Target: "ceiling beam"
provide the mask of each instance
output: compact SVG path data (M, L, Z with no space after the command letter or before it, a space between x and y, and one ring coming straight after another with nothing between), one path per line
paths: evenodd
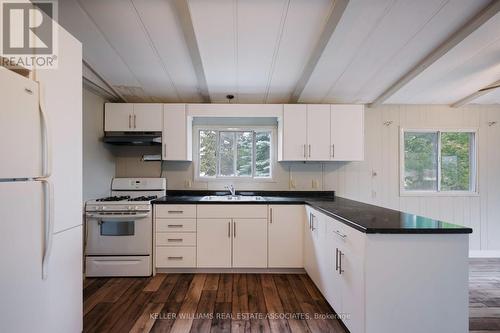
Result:
M210 97L204 69L195 33L189 6L188 0L175 0L174 4L184 37L186 42L197 79L200 94L205 102L210 103Z
M318 40L298 81L292 94L290 101L292 103L297 103L317 64L336 28L350 0L334 0L333 8L322 32Z
M114 97L115 99L120 100L124 102L127 102L125 98L96 71L93 68L88 62L83 59L82 60L82 65L90 72L100 81L105 85L104 87L96 82L95 82L89 78L84 76L83 78L84 82L89 88L93 88L98 87L109 95ZM91 87L90 83L91 83L96 87Z
M450 107L457 108L469 103L474 100L496 89L500 88L500 80L497 81L471 94L457 101L450 105Z
M383 103L408 83L430 66L481 26L500 11L500 0L493 0L476 15L455 32L445 41L427 55L415 66L395 82L371 103L370 102L369 107L375 107Z

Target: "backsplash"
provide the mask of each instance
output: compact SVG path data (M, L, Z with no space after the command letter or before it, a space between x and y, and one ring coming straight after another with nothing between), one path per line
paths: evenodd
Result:
M312 162L286 162L276 163L273 169L273 180L236 180L231 182L227 180L217 180L209 181L195 180L194 173L194 164L191 162L163 162L163 170L160 170L161 162L146 162L142 161L140 155L132 155L130 153L126 156L117 156L116 163L116 177L159 177L161 172L162 176L167 178L168 185L168 189L173 190L222 190L226 184L231 183L239 190L321 190L333 190L332 185L323 180L332 178L324 175L324 163ZM343 164L340 161L334 164Z

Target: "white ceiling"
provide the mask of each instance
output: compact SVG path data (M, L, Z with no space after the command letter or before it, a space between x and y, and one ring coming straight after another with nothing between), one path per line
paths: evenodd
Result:
M186 37L186 29L178 16L182 14L190 15L209 96L212 102L223 102L227 94L234 94L239 103L283 103L288 102L320 37L335 3L331 0L59 0L59 18L62 25L82 41L85 62L128 101L201 102L202 97L200 84ZM350 0L300 97L299 102L318 103L368 103L372 101L488 4L489 0ZM497 14L458 45L392 96L386 103L421 103L450 104L500 79L500 14ZM500 103L500 93L498 89L472 101L485 104ZM187 1L186 13L179 12L178 1Z

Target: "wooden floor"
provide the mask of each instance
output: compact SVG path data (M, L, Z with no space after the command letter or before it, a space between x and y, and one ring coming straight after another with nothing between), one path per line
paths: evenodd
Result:
M84 332L90 332L322 332L346 332L327 303L306 274L161 274L151 278L102 278L86 279L84 287Z
M84 287L84 332L90 332L322 332L346 332L337 319L333 311L306 275L240 274L162 274L152 278L102 278L86 279ZM500 332L500 259L474 259L470 265L470 332Z
M469 324L470 332L500 332L500 259L475 259L470 262L469 284L470 318Z

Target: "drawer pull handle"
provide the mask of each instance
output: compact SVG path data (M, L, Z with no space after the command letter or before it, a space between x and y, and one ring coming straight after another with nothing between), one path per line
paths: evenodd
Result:
M339 231L337 230L334 232L344 239L348 236L345 234L343 234Z
M184 226L181 224L169 224L168 227L171 228L181 228Z
M184 240L181 238L174 239L170 238L166 240L168 240L168 242L181 242Z
M175 214L182 214L183 212L183 210L169 210L168 213Z
M168 260L182 260L183 258L183 256L170 256L169 255Z

